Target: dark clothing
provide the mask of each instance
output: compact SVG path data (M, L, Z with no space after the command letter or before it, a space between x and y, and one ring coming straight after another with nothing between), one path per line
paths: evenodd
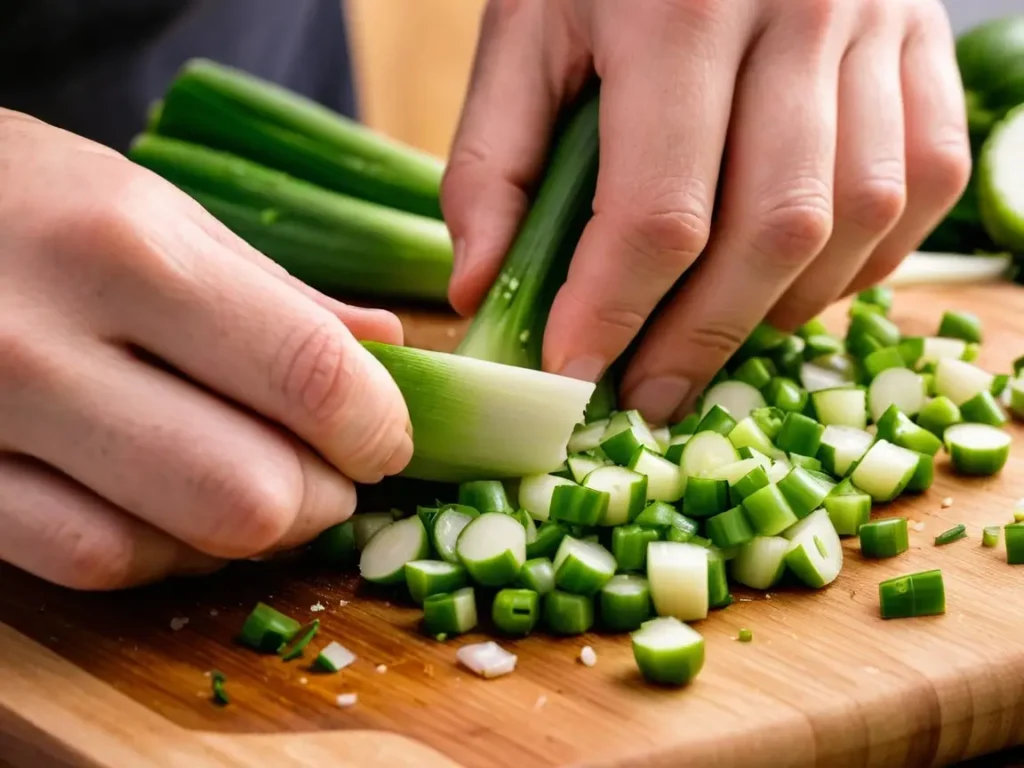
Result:
M340 0L0 0L0 106L23 112L119 150L126 149L132 136L143 128L149 103L162 95L180 65L190 57L203 56L239 68L292 89L349 116L355 116L355 99Z

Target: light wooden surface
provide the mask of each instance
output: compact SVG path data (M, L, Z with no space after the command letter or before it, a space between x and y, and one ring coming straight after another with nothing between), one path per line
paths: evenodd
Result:
M31 768L47 765L136 766L552 766L734 766L943 765L1024 742L1024 568L1006 565L1004 548L980 548L980 526L1005 522L1015 499L1024 495L1024 428L1014 424L1015 453L997 478L968 480L951 477L943 459L932 491L881 511L923 522L924 531L911 530L911 551L892 560L862 561L855 541L846 541L846 567L835 584L819 593L790 587L765 595L736 590L737 602L696 625L707 641L707 666L693 686L679 691L650 688L637 678L627 638L597 635L558 640L540 636L504 643L520 656L516 674L493 681L478 680L454 665L454 649L481 633L441 645L417 633L417 611L392 595L356 587L353 577L320 571L300 561L239 565L218 576L113 595L72 594L0 566L0 764ZM894 315L907 333L932 332L941 307L973 309L984 319L988 337L981 363L1002 370L1024 347L1024 289L1009 287L901 292ZM354 666L334 676L315 674L304 661L289 663L256 655L232 643L242 621L256 600L265 600L302 620L320 616L324 626L317 646L336 638L360 656ZM877 584L883 578L933 567L943 568L948 592L947 616L887 622L878 619ZM456 343L446 317L405 316L410 343L444 349ZM207 671L224 670L233 704L223 709L210 703ZM968 523L969 539L936 549L931 538L957 522ZM590 644L598 652L598 666L587 669L576 660L581 646ZM334 697L349 690L360 695L356 707L339 709ZM740 626L754 630L750 645L734 640ZM190 619L178 632L169 625L178 616ZM939 506L945 496L955 499L950 509Z
M470 72L484 0L342 0L348 16L362 119L370 126L424 150L443 157L447 155L457 122Z

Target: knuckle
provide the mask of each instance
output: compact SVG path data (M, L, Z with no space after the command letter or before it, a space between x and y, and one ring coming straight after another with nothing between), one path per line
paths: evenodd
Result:
M850 189L841 195L837 195L836 207L837 215L869 232L878 233L886 231L901 217L906 205L906 186L902 177L898 178L891 176L878 176L852 184Z
M908 157L908 164L913 170L913 178L917 185L944 201L959 198L966 186L972 170L972 161L965 130L958 129L948 138L933 142L920 148Z
M841 9L842 0L803 0L801 10L802 21L806 26L807 31L817 38L822 38L826 37L836 21Z
M339 413L345 409L355 381L353 356L347 355L345 331L339 320L326 317L313 322L302 324L287 337L271 370L271 387L282 394L288 406L296 409L295 417L311 427L337 422Z
M742 343L747 335L738 327L730 323L714 322L695 325L688 333L688 343L701 352L711 353L718 358L725 358L732 354Z
M790 193L780 201L769 207L759 218L759 222L755 225L755 243L766 256L785 265L801 265L821 251L831 234L833 224L831 199L821 182L816 181Z
M605 332L612 332L616 334L627 334L631 337L640 331L646 320L645 314L634 308L617 303L605 303L594 307L594 317L598 328Z
M3 382L5 389L19 390L38 386L39 381L49 375L49 367L44 354L40 352L40 347L27 336L3 323L0 327L0 367L0 382Z
M266 551L278 543L293 525L302 503L302 483L292 481L281 467L265 468L261 471L242 468L236 465L221 465L207 470L198 480L197 493L202 508L210 511L210 524L202 540L194 543L199 549L211 555L229 558L249 557Z
M647 262L651 270L657 274L678 274L688 267L706 247L710 236L710 218L693 197L672 195L670 199L661 199L658 204L642 207L639 213L627 216L623 232L628 245Z
M73 589L93 591L111 590L128 586L131 582L136 554L133 539L124 531L97 526L81 527L68 525L57 532L59 548L67 553L65 585Z

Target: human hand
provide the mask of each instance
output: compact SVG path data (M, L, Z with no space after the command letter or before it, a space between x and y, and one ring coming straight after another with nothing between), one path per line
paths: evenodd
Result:
M491 0L483 21L475 70L443 187L442 206L454 239L456 262L449 297L459 312L472 313L494 278L528 204L528 192L540 173L556 115L595 71L601 78L599 178L593 211L547 322L543 355L544 369L593 381L626 349L665 295L622 379L622 401L657 423L680 416L761 319L791 331L838 298L879 281L916 247L959 197L971 172L963 97L947 16L937 0Z
M348 307L310 290L228 231L185 194L116 153L22 115L0 109L0 435L0 559L74 589L110 589L150 581L170 574L205 572L231 560L298 545L350 515L356 502L353 481L373 482L402 470L412 453L408 412L393 379L355 339L401 343L401 324L389 313Z

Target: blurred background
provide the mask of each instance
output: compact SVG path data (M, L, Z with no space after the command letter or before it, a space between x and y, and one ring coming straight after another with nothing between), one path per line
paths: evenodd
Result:
M371 126L423 149L442 156L446 154L458 120L459 110L471 68L479 18L486 0L342 0L347 7L355 60L362 120ZM1024 0L944 0L955 30L959 32L981 21L1024 10Z

